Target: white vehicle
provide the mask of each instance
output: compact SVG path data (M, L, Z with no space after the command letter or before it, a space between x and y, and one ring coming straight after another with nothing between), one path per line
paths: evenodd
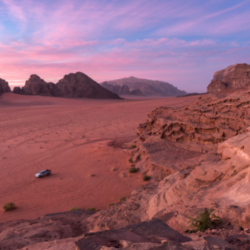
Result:
M40 178L44 176L49 176L50 175L52 171L48 169L47 170L43 170L36 174L35 177Z

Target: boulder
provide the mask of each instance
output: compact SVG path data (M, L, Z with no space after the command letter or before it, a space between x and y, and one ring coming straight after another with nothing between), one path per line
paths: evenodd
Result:
M242 88L250 84L250 65L246 64L236 64L228 67L222 70L218 71L214 73L214 76L211 82L208 86L207 88L207 92L218 92L222 91L226 89L235 89Z
M11 92L10 87L9 88L8 82L7 82L4 80L0 78L0 95L4 93Z

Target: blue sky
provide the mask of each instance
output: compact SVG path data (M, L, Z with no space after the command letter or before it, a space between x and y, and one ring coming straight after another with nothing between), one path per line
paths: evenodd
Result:
M146 0L113 0L59 1L9 0L0 0L0 77L6 80L12 85L23 85L31 74L38 74L43 80L56 82L66 74L73 72L82 71L98 82L132 76L149 79L166 81L188 92L205 92L214 72L236 63L250 63L250 0L244 1L222 0L211 1L156 0L152 1Z

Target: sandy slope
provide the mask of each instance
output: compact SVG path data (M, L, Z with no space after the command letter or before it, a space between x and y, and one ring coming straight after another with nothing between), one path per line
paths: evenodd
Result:
M131 191L143 184L141 174L128 175L128 169L130 165L128 161L130 156L116 146L125 141L131 141L135 136L137 125L146 121L146 114L156 107L163 106L180 106L196 100L199 96L194 96L179 98L146 99L112 100L95 100L85 99L81 100L35 96L25 96L8 93L0 97L0 207L9 202L14 202L19 208L9 213L0 213L0 222L17 219L35 218L48 213L67 211L73 206L84 208L94 207L98 209L107 208L109 203L116 202L123 196L129 196ZM53 174L47 178L38 179L34 177L35 173L47 168L51 169ZM122 177L122 173L126 173L126 177ZM111 171L115 167L118 171ZM90 173L96 176L90 177Z

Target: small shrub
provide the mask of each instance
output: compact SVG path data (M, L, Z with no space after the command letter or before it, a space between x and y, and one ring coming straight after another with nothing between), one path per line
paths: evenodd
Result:
M79 210L81 208L77 207L72 207L72 209L71 207L69 211Z
M197 232L204 232L206 229L211 228L216 225L220 224L221 222L220 218L214 214L213 213L214 209L209 209L209 211L206 207L205 210L202 214L201 211L198 216L195 218L189 217L190 221L188 222L191 223L190 227L194 227L194 229L190 230L186 231L190 233Z
M93 212L97 210L94 208L89 208L86 210L90 211L94 211Z
M129 160L130 163L133 163L133 159L131 157Z
M126 197L124 196L120 198L120 202L124 201L125 199L126 201Z
M3 207L3 208L5 212L8 211L14 210L16 207L14 203L12 202L8 203L6 203Z
M150 180L150 176L146 175L143 176L143 181L147 181Z
M114 203L110 203L109 206L110 207L116 204Z
M134 166L129 169L129 173L136 173L137 171L137 170Z
M136 148L136 145L132 145L131 147L132 149Z

